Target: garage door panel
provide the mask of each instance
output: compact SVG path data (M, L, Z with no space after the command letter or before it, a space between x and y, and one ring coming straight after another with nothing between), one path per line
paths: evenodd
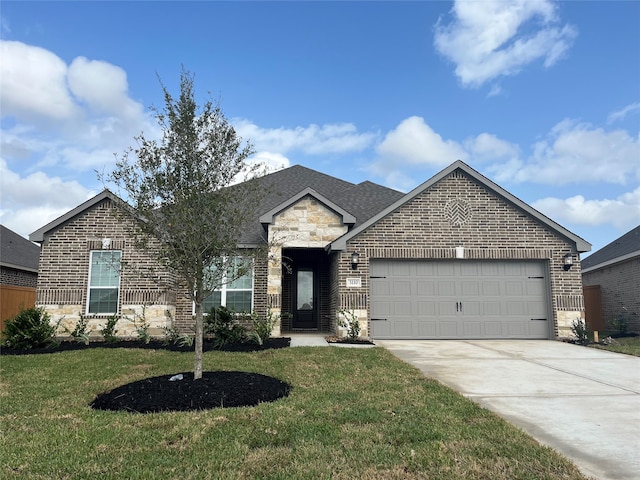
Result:
M455 320L440 320L438 323L439 337L444 338L460 338L459 325L459 321Z
M498 319L483 319L484 333L485 338L499 338L504 336L503 328L503 324L502 320Z
M546 263L539 261L478 261L470 260L426 261L378 260L372 259L371 264L372 277L385 277L372 279L371 294L372 337L378 338L550 338L550 307L548 297L548 275ZM374 317L388 321L373 321Z
M412 314L411 304L410 300L405 301L399 300L401 301L395 300L391 304L390 314L397 317L402 316L411 316Z
M524 286L522 281L510 280L505 282L505 296L520 296L524 294L525 290Z
M415 313L419 316L423 317L426 316L434 316L437 310L437 306L435 301L423 301L425 300L416 302L417 309Z
M468 296L476 297L480 295L481 285L478 280L466 280L460 282L461 290L461 294L465 297L470 297Z
M432 281L422 280L416 281L416 292L419 297L430 296L434 296L436 292L436 282Z
M418 328L418 336L423 338L428 337L432 338L437 336L437 323L436 321L423 318L418 318L417 324Z
M480 338L484 336L483 334L482 323L478 320L473 321L467 321L463 322L463 332L462 332L465 337L476 338Z
M412 292L412 282L406 281L394 280L392 284L392 294L402 296L411 296Z
M492 281L488 280L481 283L482 289L482 296L497 296L501 295L501 283L497 281Z
M413 332L413 319L404 319L402 320L398 320L393 322L394 336L400 338L412 338L417 335Z
M456 282L453 280L444 280L437 283L437 294L442 297L445 296L456 297Z

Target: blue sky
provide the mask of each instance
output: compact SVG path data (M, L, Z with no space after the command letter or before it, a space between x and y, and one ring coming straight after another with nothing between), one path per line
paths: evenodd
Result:
M2 2L0 67L1 135L0 166L0 222L24 237L103 189L94 172L112 170L115 153L122 153L142 130L149 138L159 134L148 107L163 105L158 77L176 94L181 66L194 73L198 101L217 98L240 134L254 143L257 159L277 167L300 164L355 183L368 180L407 192L459 158L593 245L593 252L640 224L640 2L563 2L520 0L516 2L489 1L439 2Z

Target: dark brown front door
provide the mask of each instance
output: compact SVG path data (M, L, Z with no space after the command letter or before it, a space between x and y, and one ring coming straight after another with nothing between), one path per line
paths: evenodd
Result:
M314 268L310 266L306 267L301 266L296 269L294 273L293 296L293 308L292 329L318 329L317 280Z

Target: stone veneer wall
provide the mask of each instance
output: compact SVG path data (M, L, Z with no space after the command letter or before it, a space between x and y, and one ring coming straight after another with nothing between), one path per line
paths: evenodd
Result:
M454 259L456 246L464 246L464 259L533 259L546 260L549 266L552 310L555 336L566 337L571 336L570 327L573 320L584 317L581 275L577 252L573 250L569 242L509 203L481 186L461 171L456 170L380 221L348 242L347 250L340 253L338 280L340 287L339 308L351 308L358 311L365 336L370 331L367 322L369 315L369 260L379 258L406 259ZM345 288L346 277L361 277L362 288ZM571 252L575 258L573 267L568 272L563 269L563 256ZM355 250L360 254L360 263L356 273L351 268L350 257Z
M275 315L281 315L282 311L282 248L325 248L328 244L346 233L348 228L343 222L339 215L311 196L306 196L293 205L284 210L275 216L273 224L269 226L268 242L271 246L268 260L267 301ZM273 332L276 336L281 334L281 323L279 322Z
M602 310L605 326L612 331L617 331L610 322L626 309L629 324L627 329L631 332L640 332L640 257L630 259L584 273L582 277L584 286L601 285Z
M58 323L71 329L86 311L90 251L104 249L122 251L122 267L119 304L121 318L117 326L119 336L135 336L135 321L139 324L143 310L151 335L162 335L164 327L169 327L175 315L176 294L170 290L170 277L163 272L158 273L154 259L146 253L134 248L125 231L125 224L114 216L110 201L106 199L81 214L71 219L45 236L41 251L36 304L45 308L52 318L52 323ZM104 326L108 316L90 315L89 327L93 336L100 336L99 330Z

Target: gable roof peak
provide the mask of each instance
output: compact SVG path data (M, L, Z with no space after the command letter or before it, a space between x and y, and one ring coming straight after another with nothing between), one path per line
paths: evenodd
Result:
M344 250L348 241L372 225L396 210L457 170L462 171L476 182L526 213L533 218L573 243L578 252L590 251L591 245L580 237L574 234L527 204L460 160L457 160L415 188L379 213L330 244L329 250Z

